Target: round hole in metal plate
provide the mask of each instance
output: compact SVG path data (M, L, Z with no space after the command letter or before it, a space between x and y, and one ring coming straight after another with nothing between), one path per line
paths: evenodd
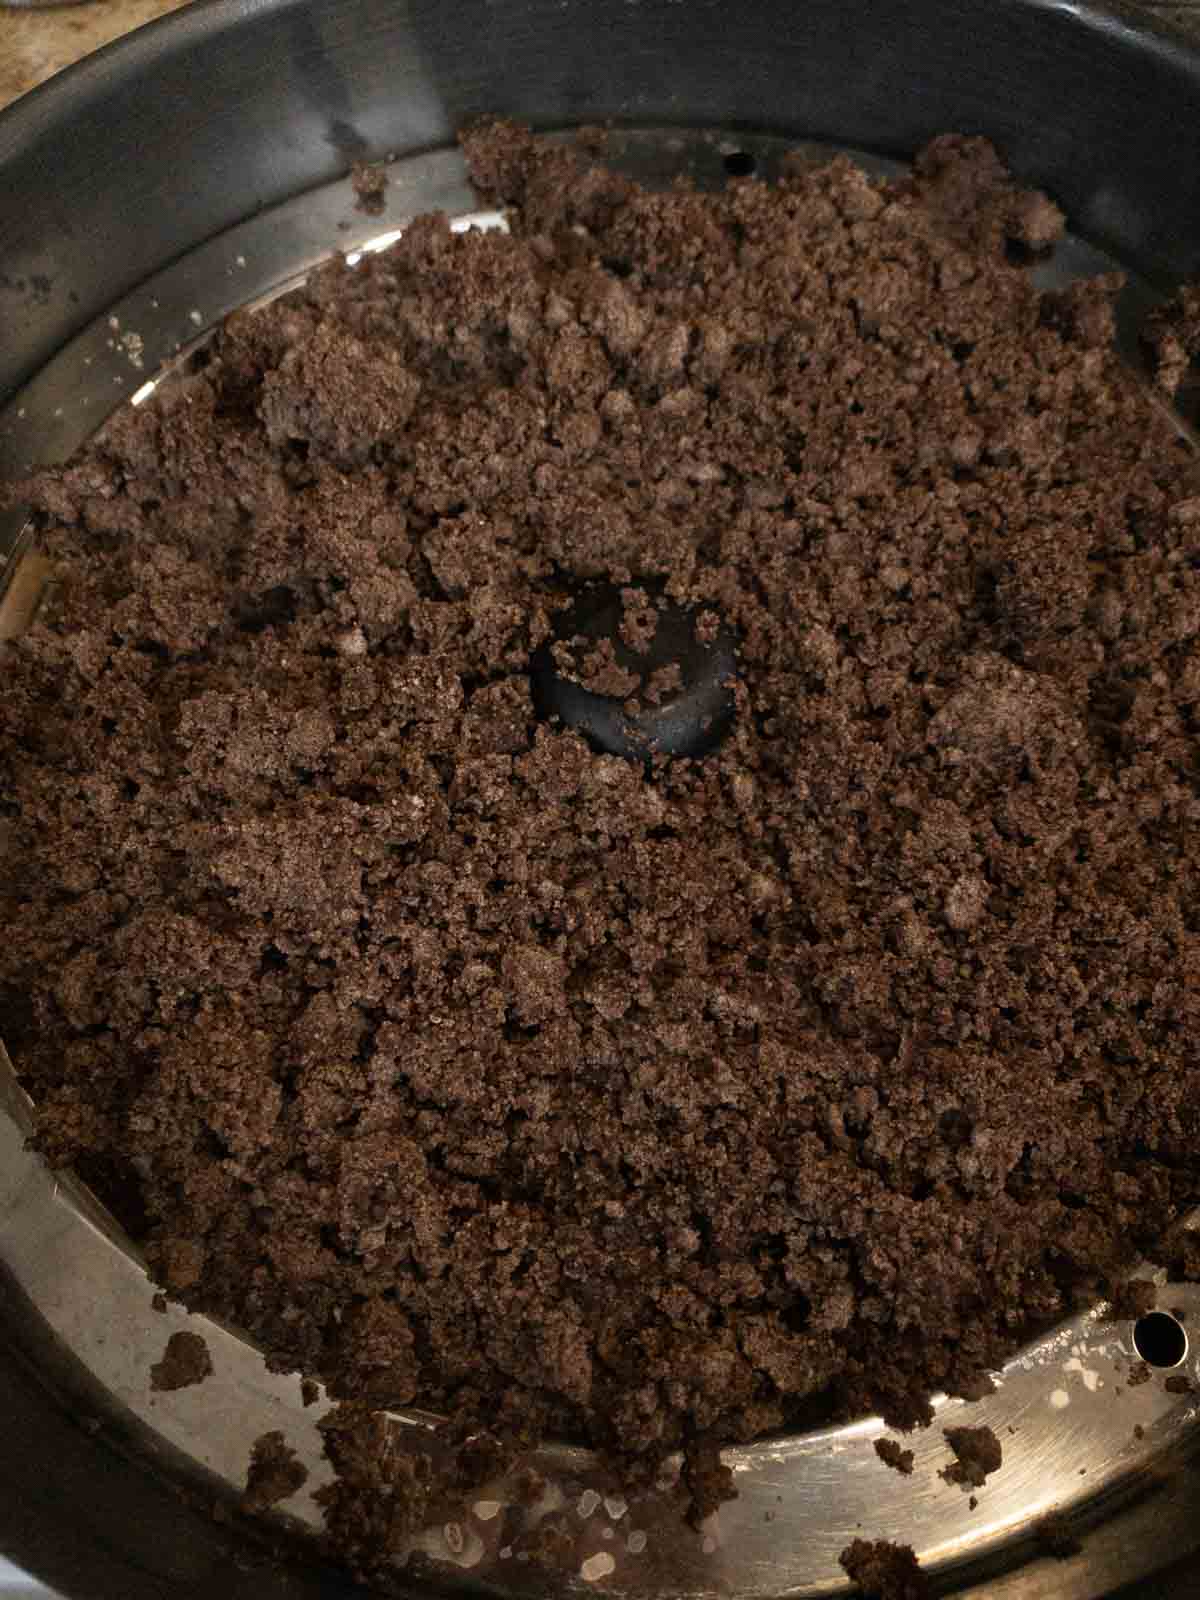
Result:
M737 150L725 154L723 163L725 171L731 177L745 177L753 175L757 167L756 157L750 152L745 150Z
M1149 1365L1160 1369L1177 1368L1184 1360L1188 1351L1188 1336L1183 1326L1176 1317L1167 1312L1155 1310L1139 1318L1133 1328L1133 1340L1136 1354Z

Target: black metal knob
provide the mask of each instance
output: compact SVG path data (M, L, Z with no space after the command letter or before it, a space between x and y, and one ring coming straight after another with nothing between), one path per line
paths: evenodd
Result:
M684 608L666 597L659 588L643 583L624 587L599 584L580 590L569 604L555 614L555 635L537 650L531 664L532 697L537 715L580 731L598 751L648 762L656 755L700 757L716 747L730 727L734 714L735 641L731 630L711 607Z

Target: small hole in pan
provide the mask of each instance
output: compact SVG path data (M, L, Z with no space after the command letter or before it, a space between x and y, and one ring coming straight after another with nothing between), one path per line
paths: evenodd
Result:
M744 150L736 150L725 155L723 163L725 171L729 176L738 177L744 177L752 175L756 171L757 161L753 154Z
M1161 1369L1172 1368L1181 1364L1187 1355L1188 1339L1185 1330L1175 1317L1164 1311L1153 1311L1138 1319L1133 1328L1133 1340L1136 1352L1148 1365Z

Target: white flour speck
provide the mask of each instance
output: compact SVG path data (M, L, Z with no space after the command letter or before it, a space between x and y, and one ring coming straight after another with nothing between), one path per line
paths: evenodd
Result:
M124 350L131 365L140 371L143 366L144 343L141 335L132 331L128 331L121 336L119 343Z
M1063 1364L1063 1370L1068 1373L1078 1373L1087 1391L1093 1393L1103 1386L1098 1371L1084 1366L1077 1356L1072 1356Z
M586 1581L593 1582L609 1575L615 1570L616 1563L612 1554L606 1551L600 1551L585 1560L580 1566L580 1574Z

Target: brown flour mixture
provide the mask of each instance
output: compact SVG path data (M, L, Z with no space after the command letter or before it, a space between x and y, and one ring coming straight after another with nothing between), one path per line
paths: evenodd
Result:
M509 1442L566 1434L605 1450L633 1483L682 1445L700 1509L725 1490L711 1442L873 1406L902 1428L926 1417L930 1389L976 1394L1029 1328L1114 1284L1198 1191L1200 989L1200 482L1190 459L1110 353L1112 281L1042 296L1008 256L1050 243L1062 221L1047 200L1016 191L983 141L938 139L904 182L878 186L845 161L712 195L656 194L501 126L467 141L479 187L514 207L514 234L460 235L426 217L388 254L330 268L264 312L235 316L182 383L30 488L63 584L29 637L5 648L0 754L10 863L0 961L8 1042L39 1111L39 1145L113 1195L172 1293L248 1328L279 1365L317 1373L342 1400L424 1404ZM533 718L526 667L573 582L652 583L736 628L740 652L735 725L716 754L643 771ZM368 1486L375 1469L339 1422L338 1449Z
M947 1482L970 1488L982 1488L989 1474L998 1471L1002 1464L1003 1456L1001 1443L990 1427L964 1427L944 1428L944 1436L955 1457L953 1463L941 1471L940 1475Z
M309 1479L307 1470L287 1443L282 1431L274 1430L266 1433L253 1443L243 1500L243 1508L252 1512L265 1510L297 1493Z
M201 1335L185 1330L170 1334L162 1358L149 1368L150 1388L154 1391L171 1392L200 1383L214 1371L208 1344Z
M857 1539L840 1556L841 1565L864 1600L931 1600L932 1590L910 1546L900 1546L883 1541L869 1541Z
M874 1448L877 1455L884 1464L906 1476L911 1475L914 1469L914 1450L902 1447L897 1441L887 1438L881 1438L875 1442Z

